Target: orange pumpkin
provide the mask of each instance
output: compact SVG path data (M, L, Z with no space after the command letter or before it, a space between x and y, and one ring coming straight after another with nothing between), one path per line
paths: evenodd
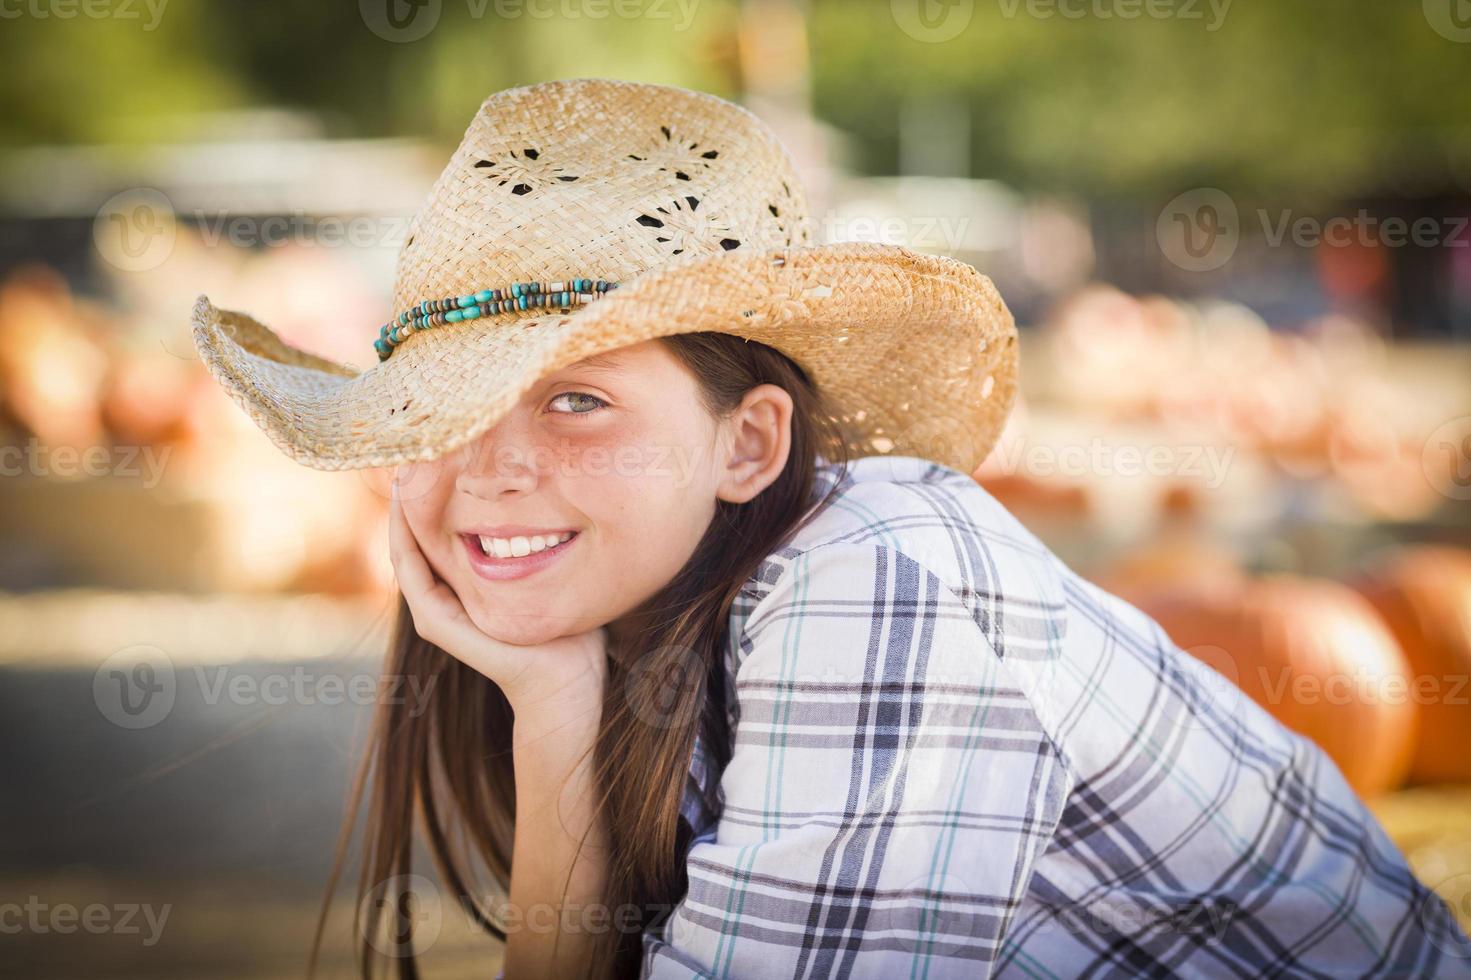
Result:
M1417 728L1417 706L1409 690L1409 664L1382 619L1364 598L1345 585L1331 581L1277 574L1230 584L1218 580L1139 596L1136 606L1156 620L1178 646L1230 677L1242 690L1287 727L1315 741L1336 764L1356 792L1367 797L1401 785L1408 772Z
M1379 611L1402 646L1412 670L1412 692L1420 707L1420 729L1410 775L1415 782L1471 781L1471 551L1449 547L1423 546L1401 549L1367 570L1352 582Z

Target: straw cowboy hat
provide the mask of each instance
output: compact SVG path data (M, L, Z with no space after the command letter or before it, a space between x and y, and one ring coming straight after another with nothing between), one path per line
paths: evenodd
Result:
M485 433L541 376L596 353L683 331L721 331L778 348L802 366L829 397L852 455L918 455L970 473L993 446L1014 400L1018 354L1014 321L990 280L963 262L877 243L814 244L806 199L788 154L769 128L745 108L715 97L681 88L584 77L504 90L487 98L409 229L397 262L392 308L380 324L361 324L367 370L340 364L292 346L245 313L217 308L201 295L191 317L194 341L207 369L283 451L305 465L326 470L387 466L437 457Z

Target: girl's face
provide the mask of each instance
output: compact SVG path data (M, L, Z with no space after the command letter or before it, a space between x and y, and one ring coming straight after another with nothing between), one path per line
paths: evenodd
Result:
M429 564L456 594L479 630L503 642L532 645L612 624L668 583L691 555L714 515L717 500L744 503L774 481L785 465L790 439L791 396L771 384L754 387L731 417L717 420L702 404L696 378L662 343L649 341L586 359L541 379L497 424L476 440L437 459L398 467L397 478L405 518Z

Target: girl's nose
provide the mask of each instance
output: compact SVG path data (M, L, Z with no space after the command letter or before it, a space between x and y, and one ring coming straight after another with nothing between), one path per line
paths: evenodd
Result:
M504 419L484 435L461 449L464 458L455 482L457 490L488 501L510 494L530 492L537 486L543 466L543 453L530 439L519 438L512 420Z

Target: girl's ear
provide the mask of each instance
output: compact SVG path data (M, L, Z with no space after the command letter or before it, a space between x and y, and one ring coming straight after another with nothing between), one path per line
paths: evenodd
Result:
M718 499L733 503L748 502L777 479L786 464L790 449L793 402L787 390L772 384L761 384L747 392L740 405L723 423L726 429L724 443L727 447L724 463L724 474L717 487Z

